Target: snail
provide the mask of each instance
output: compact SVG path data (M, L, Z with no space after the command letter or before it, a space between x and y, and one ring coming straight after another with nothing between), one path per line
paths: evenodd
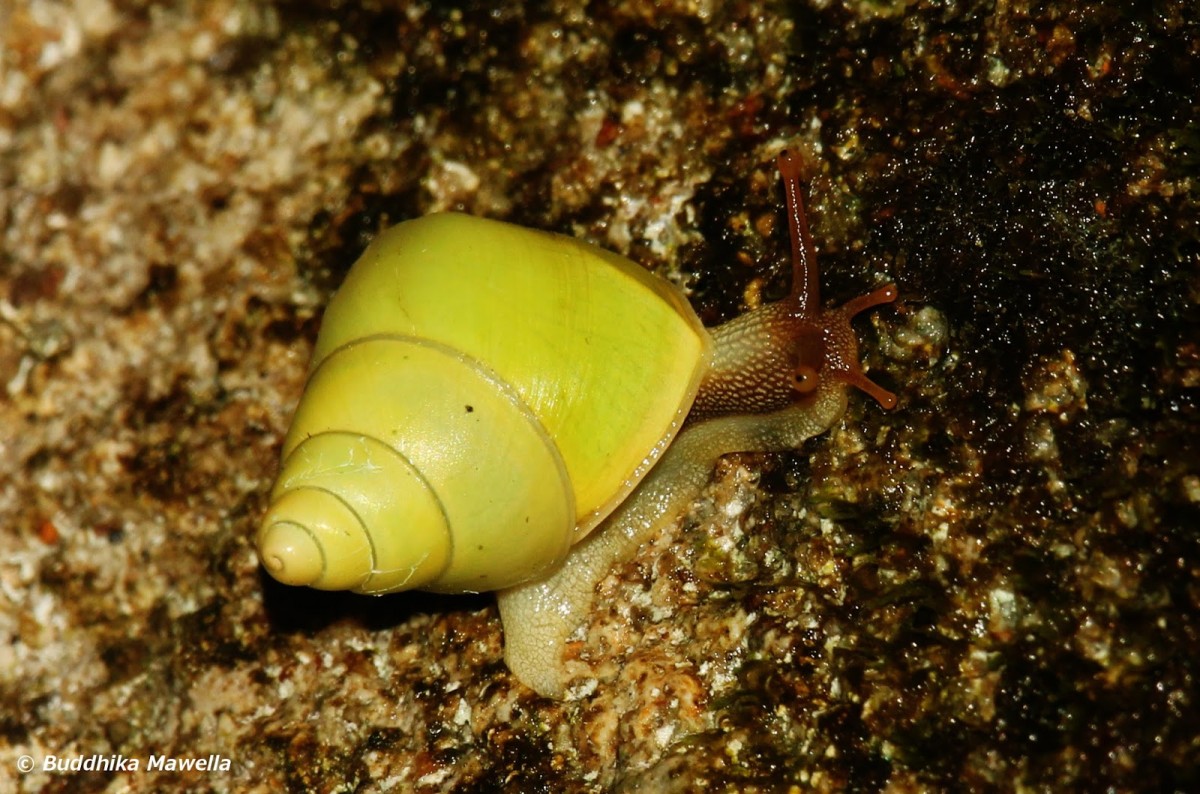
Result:
M802 205L799 157L785 151L777 158L786 193L795 278L789 295L707 330L676 288L623 257L568 237L459 214L434 214L392 226L369 245L329 304L316 342L305 388L283 445L281 468L255 542L264 568L281 583L376 594L408 589L454 592L496 591L505 635L505 659L514 676L545 696L564 694L563 652L570 633L581 624L599 579L695 499L726 452L787 450L830 428L847 409L847 386L861 389L889 410L897 399L863 375L850 319L867 309L896 300L896 286L888 284L837 308L821 309L814 253Z

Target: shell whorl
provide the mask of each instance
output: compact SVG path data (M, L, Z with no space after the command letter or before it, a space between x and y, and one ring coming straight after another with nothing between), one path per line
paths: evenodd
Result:
M280 581L319 588L379 592L415 588L461 592L494 589L530 578L560 562L568 550L575 525L574 496L561 454L517 394L485 366L467 355L430 340L382 334L348 343L329 354L311 375L284 447L284 463L257 541L265 566Z

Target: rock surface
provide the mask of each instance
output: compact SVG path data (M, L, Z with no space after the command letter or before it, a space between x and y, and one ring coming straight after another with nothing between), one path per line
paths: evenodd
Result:
M183 2L16 0L0 5L0 654L0 789L8 791L652 791L1197 789L1196 653L1200 636L1200 265L1196 97L1200 95L1200 35L1187 2L1157 2L1134 14L1100 3L614 3L549 2L526 12L493 4ZM251 546L325 300L375 232L405 217L451 208L587 237L687 286L710 324L787 285L787 243L773 154L799 146L812 164L809 209L829 302L894 279L902 301L858 325L871 374L901 396L891 414L856 397L842 426L792 454L728 459L680 526L602 582L590 623L571 648L572 696L561 704L537 698L507 675L493 601L408 594L375 599L284 589L260 573ZM147 769L153 760L215 757L217 770ZM138 759L140 769L58 769L88 759Z

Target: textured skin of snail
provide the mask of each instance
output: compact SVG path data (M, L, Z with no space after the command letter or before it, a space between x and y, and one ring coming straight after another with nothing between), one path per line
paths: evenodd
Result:
M450 592L497 590L508 666L518 679L546 697L564 696L564 644L586 615L598 580L683 511L707 483L717 459L730 452L785 450L829 429L845 413L848 386L858 387L891 409L896 399L862 374L850 319L866 309L896 299L890 284L833 309L821 309L816 266L801 203L799 161L785 152L778 158L786 189L795 273L791 295L707 330L675 289L622 257L565 237L459 215L434 215L391 228L362 255L326 311L303 397L284 444L281 471L255 542L265 569L283 583L375 593L414 588Z

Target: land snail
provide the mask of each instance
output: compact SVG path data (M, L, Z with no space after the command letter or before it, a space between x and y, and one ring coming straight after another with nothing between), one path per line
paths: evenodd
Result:
M564 646L589 609L596 583L662 526L678 517L710 479L717 459L729 452L785 450L829 429L846 411L848 386L857 387L890 409L896 398L862 374L851 319L868 308L896 300L891 283L834 309L821 309L815 259L802 205L799 158L785 151L777 159L785 186L794 268L791 293L707 330L676 288L623 257L568 237L458 214L433 214L384 231L353 266L325 312L303 395L283 445L281 469L255 542L265 570L282 583L377 594L409 589L458 593L497 590L508 666L517 678L545 696L564 696Z

